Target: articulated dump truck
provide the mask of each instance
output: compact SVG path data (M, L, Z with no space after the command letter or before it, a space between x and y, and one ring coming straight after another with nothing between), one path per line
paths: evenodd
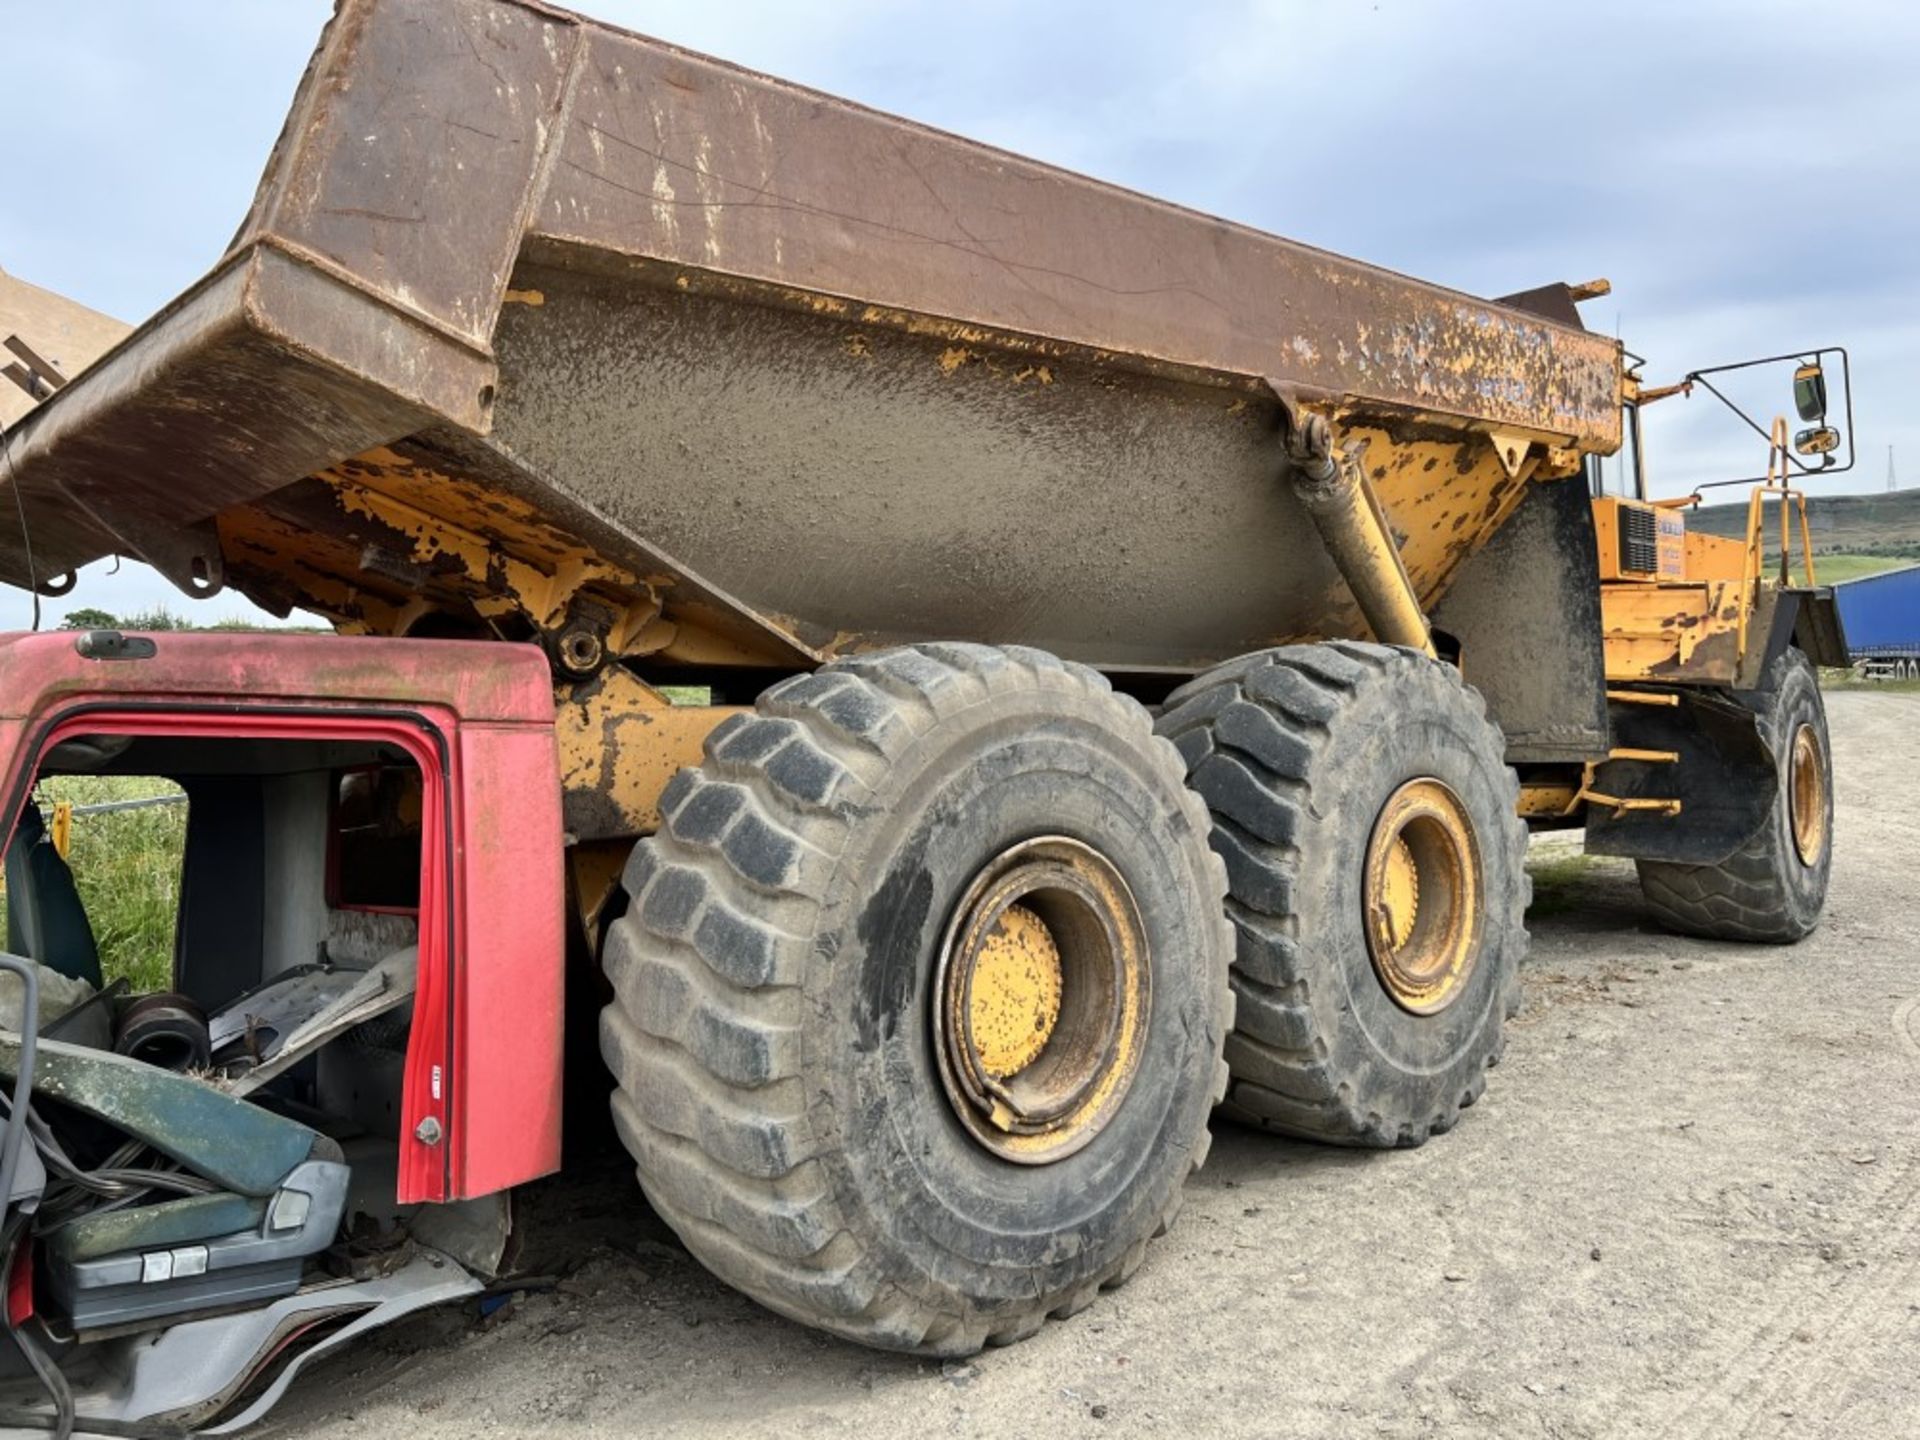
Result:
M1799 365L1801 410L1820 425L1778 451L1746 544L1686 533L1684 509L1594 484L1653 391L1575 309L1597 284L1480 300L1213 219L521 0L344 0L320 43L238 239L211 273L6 432L0 576L54 597L96 558L137 557L184 590L325 616L337 635L36 633L0 640L12 1010L0 1043L11 1415L184 1427L248 1424L312 1358L422 1306L477 1293L513 1269L513 1191L559 1168L565 1076L571 1153L624 1143L647 1201L712 1271L780 1314L873 1347L950 1356L1022 1338L1135 1274L1222 1118L1345 1146L1418 1146L1478 1099L1520 994L1529 829L1582 826L1591 851L1637 859L1652 915L1694 934L1790 942L1818 923L1831 859L1830 760L1815 667L1845 659L1829 592L1763 566L1760 531L1834 433L1818 354ZM107 982L76 884L33 799L42 778L164 776L188 797L171 990L154 996Z

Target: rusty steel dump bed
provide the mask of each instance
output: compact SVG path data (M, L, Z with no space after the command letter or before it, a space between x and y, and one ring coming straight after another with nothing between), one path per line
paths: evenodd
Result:
M1571 324L1438 288L1058 170L540 5L512 0L343 0L311 64L239 236L215 270L9 433L39 582L112 552L141 556L195 594L226 583L270 608L307 607L371 633L539 635L588 614L618 653L666 665L793 666L880 644L939 636L1032 644L1114 669L1184 671L1291 636L1366 632L1277 463L1277 393L1327 413L1364 457L1426 604L1515 509L1527 484L1619 445L1619 345ZM11 524L0 528L0 574L27 583L26 551Z

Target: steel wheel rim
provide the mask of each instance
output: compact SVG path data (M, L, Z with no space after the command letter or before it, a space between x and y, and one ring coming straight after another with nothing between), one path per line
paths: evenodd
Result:
M1003 1160L1036 1165L1063 1159L1088 1144L1117 1111L1139 1067L1151 999L1148 940L1132 893L1111 861L1083 842L1056 836L1021 842L984 865L956 906L940 947L932 999L933 1047L944 1088L957 1118L972 1139Z
M1812 724L1802 723L1795 732L1791 753L1789 791L1790 822L1796 851L1803 865L1809 867L1816 865L1824 853L1831 810L1828 792L1823 748L1817 731Z
M1479 847L1473 824L1458 796L1439 779L1424 777L1404 783L1388 799L1374 825L1365 861L1363 922L1369 954L1379 983L1397 1006L1421 1017L1437 1014L1458 1000L1475 969L1484 929L1484 888Z

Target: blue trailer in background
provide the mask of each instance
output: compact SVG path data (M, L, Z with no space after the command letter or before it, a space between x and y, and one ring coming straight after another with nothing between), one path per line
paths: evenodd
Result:
M1897 679L1920 679L1920 563L1835 585L1833 589L1851 657L1867 676Z

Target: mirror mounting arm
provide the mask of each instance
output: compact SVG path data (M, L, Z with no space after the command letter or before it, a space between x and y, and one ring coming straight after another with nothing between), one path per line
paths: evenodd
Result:
M1677 395L1690 398L1695 380L1690 376L1684 380L1670 385L1640 390L1638 397L1638 404L1645 405Z

